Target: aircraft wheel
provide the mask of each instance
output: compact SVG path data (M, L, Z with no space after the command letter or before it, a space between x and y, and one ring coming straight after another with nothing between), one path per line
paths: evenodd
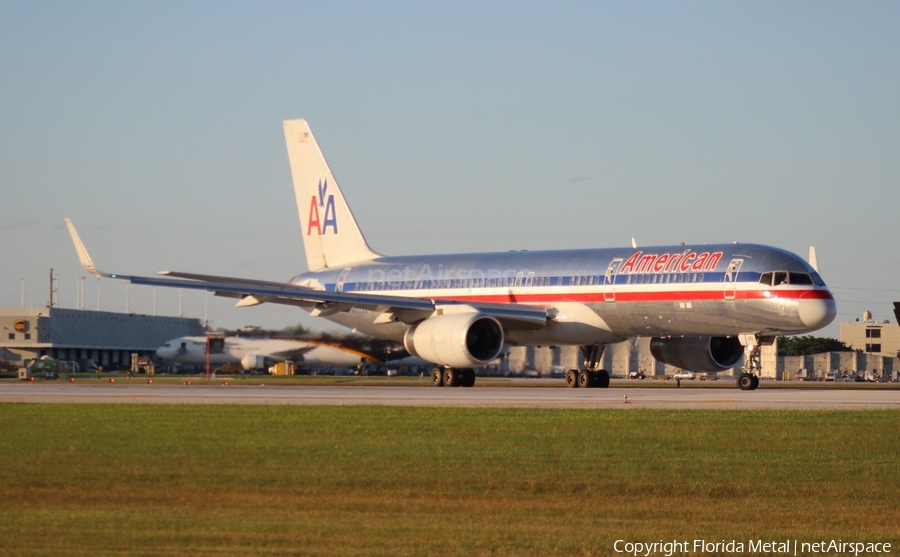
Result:
M431 373L431 382L433 386L438 387L442 387L444 383L443 370L437 367L434 367Z
M759 386L759 377L755 375L753 376L752 377L752 383L751 390L756 390Z
M473 387L475 383L475 376L474 369L468 368L462 371L461 386L466 387Z
M742 390L753 390L753 376L747 373L742 373L737 380L737 386Z
M600 388L608 388L610 384L610 378L609 373L605 370L601 370L597 373L596 382L596 386Z
M452 368L448 368L444 370L443 377L444 386L451 387L456 387L460 386L460 371L456 369Z
M578 373L575 369L571 369L566 371L565 378L567 387L573 388L578 387Z
M590 388L594 386L593 373L586 371L582 371L578 373L577 380L578 387L583 388Z

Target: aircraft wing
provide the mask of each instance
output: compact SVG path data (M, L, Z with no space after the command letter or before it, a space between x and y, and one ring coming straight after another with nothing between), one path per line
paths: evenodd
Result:
M480 312L498 319L505 327L520 329L537 329L543 327L552 316L547 308L516 303L500 304L461 302L450 300L326 291L291 284L221 276L164 271L157 277L133 276L102 272L95 266L71 221L65 220L84 271L96 276L126 280L133 284L209 291L219 296L239 299L238 306L250 306L262 303L276 303L300 306L310 310L313 316L331 315L338 312L359 309L382 313L382 323L397 321L413 323L429 317L439 308L449 306L470 306Z

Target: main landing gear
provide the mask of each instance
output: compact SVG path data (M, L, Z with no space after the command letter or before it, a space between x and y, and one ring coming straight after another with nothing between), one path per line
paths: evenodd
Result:
M599 368L602 364L602 356L605 346L601 345L588 345L580 347L583 358L582 370L571 369L567 371L565 376L567 386L573 388L577 387L586 388L608 388L610 383L610 377L608 371Z
M434 367L431 373L432 385L436 387L456 387L460 386L465 387L472 387L475 383L475 374L473 369L469 368Z

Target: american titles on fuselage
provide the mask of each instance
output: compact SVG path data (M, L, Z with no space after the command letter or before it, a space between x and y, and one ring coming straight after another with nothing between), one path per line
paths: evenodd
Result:
M723 252L706 252L696 253L689 249L679 253L645 254L641 251L637 251L623 263L618 272L622 274L659 273L681 273L714 271L723 256Z

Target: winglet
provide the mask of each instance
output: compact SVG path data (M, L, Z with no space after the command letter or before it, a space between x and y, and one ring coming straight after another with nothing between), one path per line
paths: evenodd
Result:
M93 262L70 219L66 218L65 221L83 269L89 273L99 277L107 277L111 276L100 271L95 267Z

